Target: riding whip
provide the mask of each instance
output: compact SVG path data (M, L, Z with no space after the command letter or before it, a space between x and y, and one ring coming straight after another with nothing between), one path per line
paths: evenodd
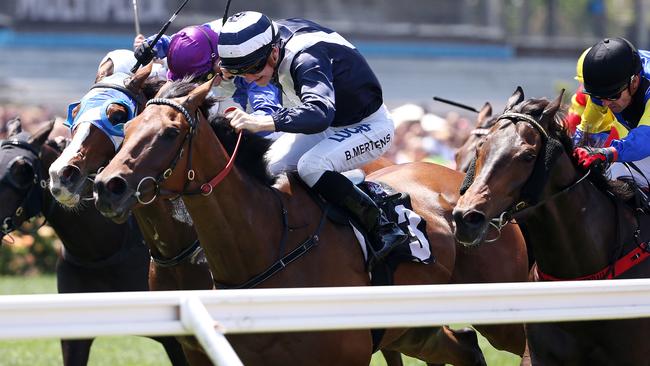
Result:
M133 4L134 16L135 29L136 35L137 35L141 34L141 30L140 26L138 10L137 0L133 0L132 3Z
M231 0L227 0L227 3L225 9L224 14L222 18L222 26L225 25L226 21L227 21L229 9L231 2Z
M185 0L171 17L164 25L151 43L151 45L155 45L162 36L166 31L170 24L172 23L183 8L188 2L190 0ZM131 70L132 73L135 73L141 65L140 61L138 61Z
M434 95L433 100L441 102L455 106L461 108L477 113L480 113L480 111L473 107L460 103L456 102L446 99L435 96Z

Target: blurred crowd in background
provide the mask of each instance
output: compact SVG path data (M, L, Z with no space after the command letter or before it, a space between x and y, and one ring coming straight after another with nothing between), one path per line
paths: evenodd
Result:
M467 139L476 121L452 111L443 116L439 116L428 111L422 106L414 104L406 104L391 110L396 127L395 136L391 150L385 156L395 163L403 163L415 161L428 161L454 168L454 154L456 150ZM33 127L45 121L63 117L59 111L55 111L45 106L40 106L9 104L0 104L0 138L6 137L7 122L19 116L23 126L27 131L33 131Z

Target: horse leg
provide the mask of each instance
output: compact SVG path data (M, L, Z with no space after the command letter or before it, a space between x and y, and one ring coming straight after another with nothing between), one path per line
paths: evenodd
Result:
M61 343L63 362L64 366L76 366L80 365L84 366L87 365L91 346L94 339L76 339L74 340L62 340Z
M151 337L160 343L164 348L173 366L187 366L188 363L180 343L173 337Z
M382 350L381 352L386 362L387 366L403 366L402 357L401 358L401 353L395 351L387 350Z
M526 347L526 338L523 325L519 324L501 324L499 325L478 325L474 326L490 343L494 347L500 350L504 350L519 356L522 356Z
M452 364L458 366L485 366L486 363L481 350L478 344L478 339L475 331L470 328L455 330L446 327L428 328L414 328L407 331L395 341L390 344L386 348L397 351L426 362L429 364Z

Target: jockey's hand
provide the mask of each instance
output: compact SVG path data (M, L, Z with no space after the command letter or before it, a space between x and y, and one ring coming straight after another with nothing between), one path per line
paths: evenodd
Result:
M578 147L574 149L573 155L577 160L580 167L587 169L597 164L610 163L617 160L618 154L617 150L613 147L600 148L586 147Z
M145 40L139 47L135 49L134 54L136 60L138 60L141 65L148 65L153 59L155 55L155 52Z
M133 46L133 50L135 51L145 40L145 38L143 34L138 34L134 39Z
M255 133L263 131L275 131L275 125L271 116L263 115L251 115L237 108L232 107L225 110L225 117L230 120L230 125L238 132L242 130L246 130Z

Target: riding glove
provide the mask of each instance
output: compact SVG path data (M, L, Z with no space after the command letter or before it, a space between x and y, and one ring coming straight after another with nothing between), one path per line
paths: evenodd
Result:
M577 160L580 167L587 169L594 165L596 163L610 163L617 160L618 156L617 150L613 147L600 148L586 147L578 147L574 149L573 155Z
M135 49L134 54L135 57L141 65L147 65L154 59L155 53L153 49L149 45L147 41L145 41Z

